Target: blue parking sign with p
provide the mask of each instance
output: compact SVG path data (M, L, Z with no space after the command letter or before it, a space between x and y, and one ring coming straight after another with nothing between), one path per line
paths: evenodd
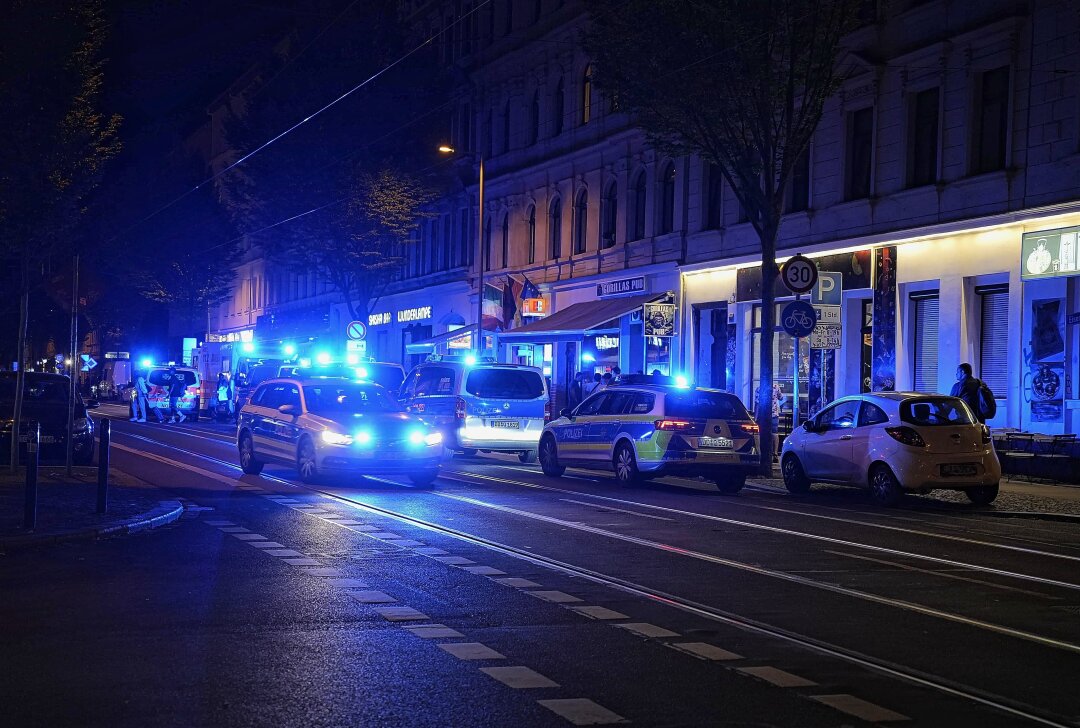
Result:
M818 281L811 293L813 305L833 305L838 306L842 304L842 274L838 272L819 271Z

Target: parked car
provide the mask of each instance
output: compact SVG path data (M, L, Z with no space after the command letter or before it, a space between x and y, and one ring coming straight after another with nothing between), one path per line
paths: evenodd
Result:
M302 481L313 482L322 474L334 471L367 475L403 473L417 484L429 484L437 477L443 453L442 435L418 417L407 413L391 394L377 384L333 377L271 379L259 385L239 415L237 442L241 467L246 474L259 474L266 462L275 461L295 466Z
M177 400L177 410L194 423L198 420L200 413L200 390L201 380L198 371L191 367L159 365L150 367L147 371L147 381L148 391L147 400L149 409L162 419L167 419L170 414L170 370L175 368L175 375L183 379L185 387L184 395Z
M759 462L758 427L741 401L734 395L720 390L680 387L669 383L669 377L638 377L635 383L613 385L587 398L573 410L563 410L559 417L545 427L540 443L539 458L544 474L560 477L568 466L614 471L617 480L625 485L664 475L700 476L714 481L722 492L735 493L743 487L747 475Z
M535 462L539 440L545 423L549 395L546 381L539 368L460 358L445 357L422 363L411 371L402 386L400 397L407 410L422 417L440 430L448 448L471 455L479 450L517 453L522 462Z
M356 364L336 363L303 367L291 364L282 365L278 371L278 377L309 377L326 376L352 378L373 382L380 385L390 392L397 394L405 378L404 368L399 364L371 361L362 361Z
M68 411L70 380L64 375L35 372L26 372L21 419L23 424L34 421L40 424L40 446L39 455L42 461L66 462ZM94 423L87 413L88 406L76 390L74 404L72 438L73 448L73 463L88 466L93 461L94 443ZM15 400L17 374L13 372L0 372L0 459L6 462L11 445L11 434ZM25 459L26 447L20 447L20 460Z
M835 401L786 438L782 449L781 466L786 487L793 493L805 493L815 481L868 487L873 501L884 506L894 505L905 491L925 493L935 489L962 490L974 504L992 503L998 493L1001 468L987 428L978 422L968 406L959 398L910 392L878 392L845 397Z

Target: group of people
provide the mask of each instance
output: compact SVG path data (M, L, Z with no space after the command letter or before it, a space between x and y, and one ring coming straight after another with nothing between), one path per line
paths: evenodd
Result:
M609 386L620 379L622 373L620 367L616 366L608 372L602 373L596 372L591 375L583 371L577 373L571 383L568 393L568 406L572 409L593 394Z
M167 421L161 408L155 408L154 413L159 423L183 423L188 418L178 409L178 402L183 396L187 387L185 379L174 367L170 367L166 373L164 387L167 391L169 406ZM148 417L150 388L147 371L140 370L135 373L134 380L132 384L132 411L133 415L129 420L135 422L147 422Z

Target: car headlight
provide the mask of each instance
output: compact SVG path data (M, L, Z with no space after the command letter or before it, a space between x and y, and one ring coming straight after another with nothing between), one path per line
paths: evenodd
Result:
M321 434L321 438L324 443L332 445L349 445L353 443L354 439L352 436L334 432L325 429Z
M88 418L76 418L73 420L72 431L75 433L82 433L87 431L90 427Z
M424 439L425 443L429 446L433 446L440 445L443 440L443 435L439 432L431 432L426 435Z
M424 443L424 433L420 431L411 431L408 438L411 445L419 445Z
M355 437L355 441L360 444L369 444L372 439L371 433L364 431L362 431L357 433Z

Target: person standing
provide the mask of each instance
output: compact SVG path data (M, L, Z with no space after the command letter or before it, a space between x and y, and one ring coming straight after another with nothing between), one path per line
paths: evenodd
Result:
M182 423L186 420L186 416L178 410L178 401L184 395L186 388L185 379L176 371L175 367L171 367L169 371L170 375L168 388L169 404L170 410L169 423Z
M146 373L141 370L136 373L134 384L132 391L132 404L134 416L130 420L138 422L146 422L148 405L148 388L146 380Z
M613 381L620 381L622 372L620 366L614 366L611 371Z
M600 386L601 380L602 378L600 373L593 373L591 380L586 373L585 379L582 384L582 394L583 400L586 399L597 391Z
M779 446L779 422L782 405L786 402L786 398L778 383L774 381L772 387L772 392L770 397L771 405L772 436L771 453L773 462L778 462ZM756 397L760 398L763 389L759 386Z
M984 425L988 417L993 417L993 412L986 412L993 402L993 395L982 381L974 377L971 365L965 362L958 366L956 372L956 381L950 392L950 396L957 397L965 401L978 421Z
M568 405L570 409L575 408L583 400L583 388L584 372L578 372L570 384L568 394Z

